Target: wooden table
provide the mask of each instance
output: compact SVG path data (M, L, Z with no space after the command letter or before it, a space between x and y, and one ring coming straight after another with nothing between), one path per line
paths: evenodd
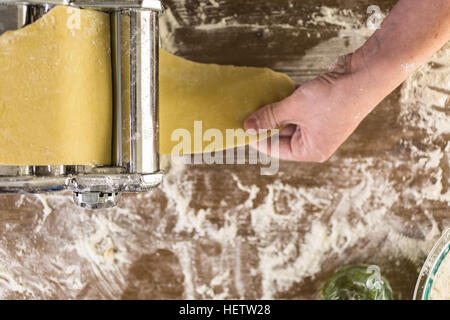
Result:
M376 264L391 283L396 299L411 299L419 270L429 250L441 232L450 226L449 193L449 134L438 130L431 133L420 125L420 114L399 101L405 93L399 88L387 97L327 163L315 164L281 162L279 173L273 176L261 176L259 165L176 165L171 168L162 186L146 194L125 196L119 209L92 211L76 208L67 192L38 197L34 195L0 195L0 298L93 298L97 299L234 298L316 299L323 283L337 267L352 264ZM240 0L168 0L166 16L161 21L164 47L176 54L200 62L270 67L288 74L300 84L322 73L337 56L354 50L368 33L361 29L367 18L367 6L377 4L385 14L397 2L392 0ZM442 95L449 95L450 83L441 83ZM435 64L436 69L450 67L448 59ZM448 115L448 106L440 106Z

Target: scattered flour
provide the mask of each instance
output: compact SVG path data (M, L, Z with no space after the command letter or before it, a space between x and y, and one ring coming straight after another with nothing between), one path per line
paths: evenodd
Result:
M43 212L32 224L32 230L17 229L14 221L0 226L0 298L85 298L108 299L120 298L127 286L131 266L141 256L161 248L174 252L184 276L183 298L237 299L250 297L272 299L328 271L349 263L377 263L387 259L407 261L419 268L443 228L450 226L449 218L437 220L425 209L428 201L439 201L443 206L450 205L448 182L449 143L443 146L434 142L449 132L448 103L450 51L447 46L408 79L403 88L399 120L403 125L425 130L423 142L428 147L420 149L406 138L401 142L411 151L411 159L340 158L341 171L328 173L346 179L343 185L328 184L317 187L290 184L282 177L260 185L246 185L244 177L230 169L223 169L220 176L233 192L230 198L224 197L215 208L197 208L192 202L198 194L196 182L208 183L212 172L199 171L177 159L163 161L167 174L161 187L152 192L124 198L120 208L92 212L75 207L68 193L33 196L17 196L17 207L30 207ZM338 56L358 47L370 34L359 17L352 12L323 7L312 21L301 21L302 27L326 23L340 26L339 36L321 43L307 52L296 63L303 66L316 65L318 70L326 70L335 58L324 54L333 45ZM162 44L167 50L177 53L173 31L181 26L168 8L161 20ZM390 174L405 164L412 174L398 187ZM419 221L412 230L410 220L416 216L402 215L402 210L415 209L420 211ZM230 25L232 21L223 21L210 25L201 26L202 31ZM203 241L217 244L218 250L202 252ZM422 176L432 177L420 183L415 181ZM217 2L210 0L210 4L216 8Z
M45 222L47 218L52 212L52 210L48 204L46 198L40 194L38 194L34 195L38 198L41 203L43 207L43 216L40 220L40 224L38 224L35 230L37 232L39 232ZM16 202L17 207L18 206L20 206L23 200L22 196L17 204Z
M245 186L233 175L239 189L249 194L247 201L240 207L247 207L251 215L252 226L258 236L258 244L267 243L258 249L262 279L262 298L273 298L275 293L289 289L293 284L318 273L330 256L338 256L366 239L371 238L375 245L384 241L379 254L389 254L416 262L422 260L440 233L439 226L425 208L424 214L429 220L429 227L424 226L421 238L411 238L401 231L403 222L399 219L383 223L379 222L389 220L390 209L401 196L413 200L417 206L428 200L439 201L450 204L449 198L450 190L443 192L445 181L449 179L445 174L441 164L447 162L450 148L448 143L444 149L433 146L435 151L420 151L411 145L412 156L421 157L417 163L406 162L414 173L423 171L436 179L431 179L422 187L404 189L402 196L392 187L390 179L372 168L371 159L363 160L349 160L355 172L363 172L362 182L342 192L338 201L329 190L294 187L289 186L277 181L267 186L268 193L263 204L253 208L254 200L260 190L257 186ZM450 124L448 114L449 106L450 52L448 45L433 57L433 63L423 66L406 81L401 92L401 113L398 120L405 125L423 128L427 131L427 138L440 136L448 132ZM330 24L341 27L337 37L325 41L308 51L295 65L324 70L332 64L335 58L329 55L330 47L335 48L336 55L348 53L358 48L374 31L365 27L364 18L355 14L350 10L340 10L323 6L319 13L314 15L312 21L301 21L300 26L305 26ZM334 211L328 220L322 221L316 217L310 221L310 229L301 236L297 234L287 240L272 235L272 230L287 230L299 225L304 217L304 205L313 205L319 208L333 207L337 200ZM241 26L231 18L225 18L215 24L201 24L197 29L208 30L232 26ZM196 219L196 223L186 219L182 225L192 230L192 225L198 226L203 224L208 215L203 211L187 215ZM288 198L289 207L295 214L279 216L277 207L284 196ZM401 161L392 159L395 167L405 164ZM287 65L280 64L273 67L283 70ZM354 221L353 212L360 216L358 222ZM261 28L261 25L245 25L245 27ZM302 79L294 79L300 82L314 76L310 75ZM186 203L186 199L177 199L176 203ZM231 237L236 230L228 229ZM405 139L404 143L411 144L410 140Z
M160 44L161 48L165 49L165 50L175 54L177 53L177 45L175 41L174 34L175 30L180 27L180 23L176 19L173 14L170 8L164 10L164 14L160 17L159 21L160 33L161 35L160 40Z
M450 133L450 62L450 43L446 43L448 44L432 57L428 63L422 66L411 76L407 79L402 88L402 99L401 97L402 110L401 117L405 122L425 130L430 140L437 136Z

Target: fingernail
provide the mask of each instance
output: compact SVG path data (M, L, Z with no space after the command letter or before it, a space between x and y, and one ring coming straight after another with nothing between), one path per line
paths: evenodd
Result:
M244 124L244 127L247 133L251 135L256 135L258 131L258 123L256 118L250 118L246 120Z

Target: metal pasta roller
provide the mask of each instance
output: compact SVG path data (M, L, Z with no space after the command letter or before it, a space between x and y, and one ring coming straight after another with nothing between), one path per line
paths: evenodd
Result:
M35 0L0 0L0 4L15 5L18 9L18 27L22 27L35 21L56 5L63 5L100 10L110 14L111 23L113 86L113 145L112 166L75 166L71 165L45 166L0 166L0 192L19 193L27 192L36 193L65 189L73 191L73 200L82 207L92 209L113 207L117 204L122 192L137 192L146 191L160 184L163 175L159 167L158 77L158 53L159 43L158 16L162 8L161 2L157 0ZM122 95L121 74L124 59L121 55L121 43L129 43L130 89L130 111L129 120L122 116L121 99ZM122 15L128 15L130 19L129 41L121 42ZM122 127L130 127L130 139L126 139L122 134Z

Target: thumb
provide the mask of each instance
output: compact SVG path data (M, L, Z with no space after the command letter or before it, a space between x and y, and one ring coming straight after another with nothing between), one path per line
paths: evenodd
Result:
M244 123L244 129L247 131L252 131L257 132L261 129L276 129L286 124L297 124L296 118L298 118L297 106L298 104L295 93L290 96L278 102L271 103L256 111L247 118Z

